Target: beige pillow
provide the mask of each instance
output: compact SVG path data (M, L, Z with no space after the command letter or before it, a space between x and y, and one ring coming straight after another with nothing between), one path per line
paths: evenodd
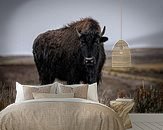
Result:
M74 98L74 93L64 93L58 94L44 93L33 93L33 95L34 99L47 98Z
M53 93L56 93L57 88L58 84L57 82L53 83L54 84L40 85L34 85L36 86L30 85L23 85L17 82L16 83L16 99L15 101L16 103L24 101L24 100L33 99L33 97L32 93L35 92L47 92L51 93L49 92L53 91Z
M92 83L94 84L89 84L88 86L87 99L90 100L97 102L99 102L98 99L97 87L97 83ZM83 86L85 84L74 84L72 85L64 85L66 87L70 87L74 88ZM63 84L59 83L58 82L58 87L57 92L58 94L59 87L63 85Z
M87 99L88 86L89 85L85 84L84 85L77 87L74 88L70 86L68 87L65 86L67 85L60 85L60 87L58 89L58 93L74 93L74 97L76 98L80 98Z
M33 87L23 86L24 99L26 100L33 99L34 99L32 92L33 94L33 92L42 93L50 93L51 86L43 87L38 87L40 88Z

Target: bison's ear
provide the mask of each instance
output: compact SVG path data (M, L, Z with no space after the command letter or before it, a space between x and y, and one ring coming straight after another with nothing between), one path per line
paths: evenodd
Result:
M108 37L101 37L100 40L101 43L103 43L107 41L108 41Z

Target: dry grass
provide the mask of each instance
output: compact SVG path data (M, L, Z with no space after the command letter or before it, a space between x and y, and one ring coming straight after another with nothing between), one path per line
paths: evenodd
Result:
M153 82L163 83L163 67L163 63L159 64L152 64L154 65L149 64L149 68L147 64L135 65L133 67L129 68L112 68L108 66L105 66L103 70L106 73L110 75L121 77L138 80L145 80Z
M21 65L25 65L34 64L34 60L33 57L29 56L10 56L8 57L0 57L0 65L19 65L17 64Z
M152 64L141 64L133 65L134 68L146 70L152 70L150 69L155 70L160 71L158 70L163 70L163 63L154 63Z
M15 88L12 87L16 85L14 85L15 83L16 82L8 81L2 81L4 82L0 82L0 87L1 85L0 90L0 94L1 92L0 99L0 110L1 110L9 104L13 103L15 99L15 96L16 92Z
M31 64L27 65L22 65L18 64L16 65L12 65L8 64L10 65L0 65L0 74L1 72L0 79L0 110L2 110L4 108L8 105L12 103L14 103L16 95L16 85L15 87L16 81L21 83L22 84L38 84L38 76L37 71L34 64L32 66Z

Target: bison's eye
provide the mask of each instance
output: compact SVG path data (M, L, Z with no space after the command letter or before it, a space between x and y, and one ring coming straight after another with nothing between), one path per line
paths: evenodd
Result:
M95 44L93 45L98 46L99 45L99 41L97 41L93 43Z
M97 39L94 41L94 45L99 45L99 39Z
M96 39L95 43L99 44L100 42L100 40L98 39Z
M86 43L82 42L84 43L81 43L81 46L86 46Z
M95 46L96 45L100 42L95 41L97 42L94 42Z

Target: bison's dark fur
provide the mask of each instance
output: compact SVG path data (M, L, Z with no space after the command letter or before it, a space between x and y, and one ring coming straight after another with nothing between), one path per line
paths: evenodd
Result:
M99 82L101 78L101 72L103 65L105 61L105 55L103 43L109 39L106 37L102 37L105 31L105 27L101 34L101 29L98 22L91 18L86 18L79 21L74 22L60 29L55 30L51 30L39 35L35 40L33 46L33 52L34 58L39 75L39 77L41 84L48 84L54 82L55 78L67 81L67 84L76 84L81 82L88 83Z

